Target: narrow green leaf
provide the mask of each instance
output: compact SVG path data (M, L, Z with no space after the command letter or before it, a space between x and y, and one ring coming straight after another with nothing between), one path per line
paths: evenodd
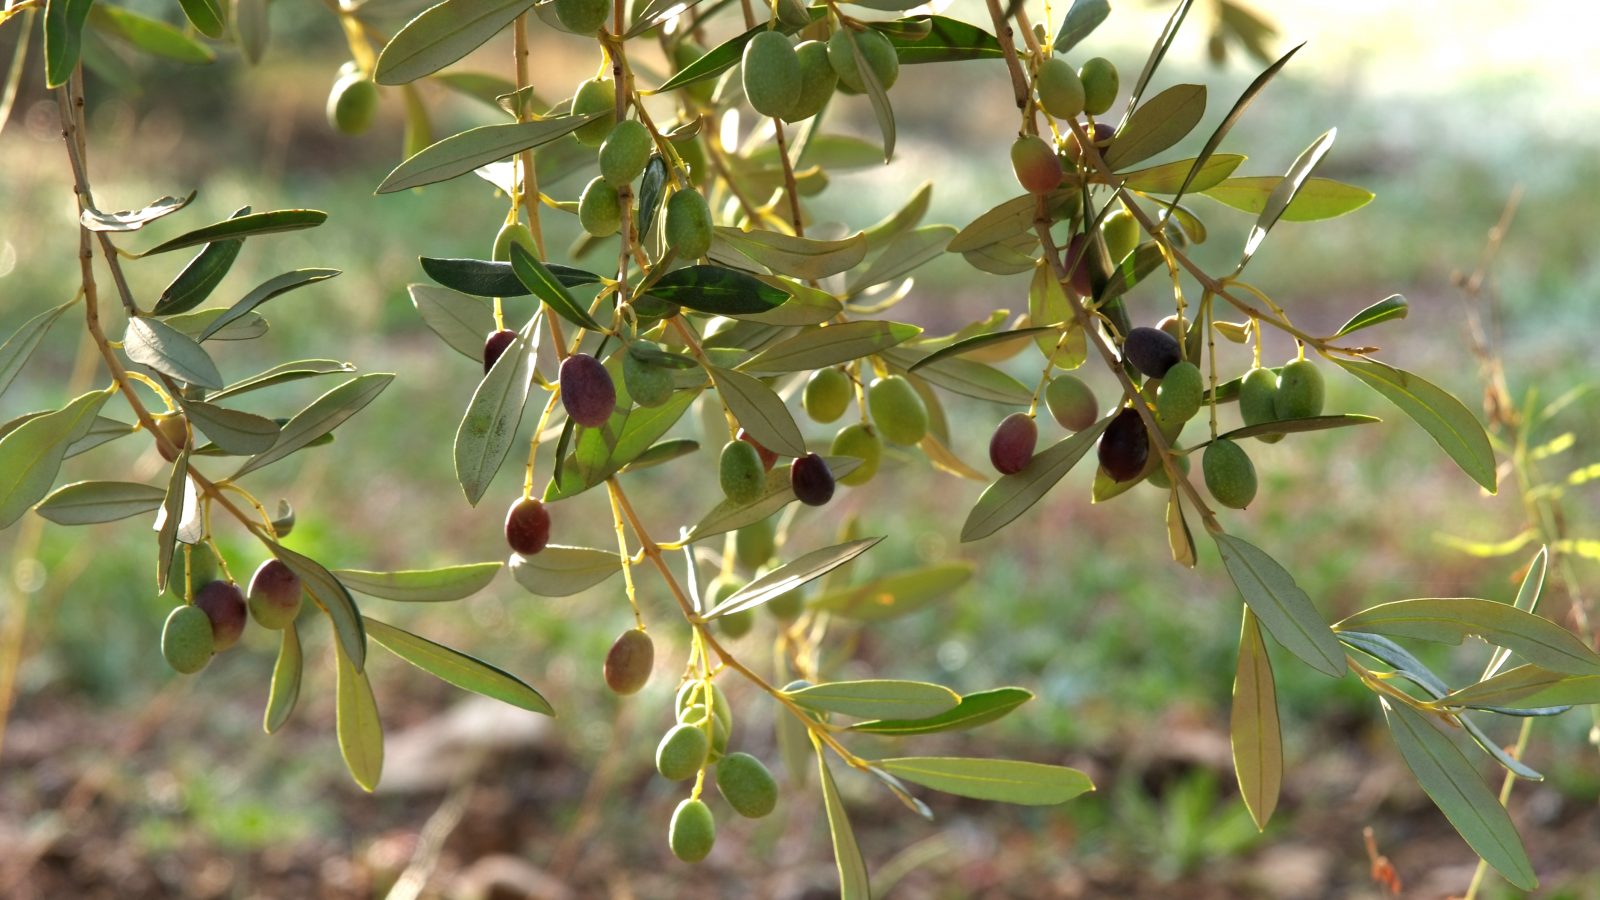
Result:
M336 644L336 730L341 753L353 778L360 787L370 793L375 790L380 778L383 762L383 735L381 722L369 680L358 665L349 657L342 644Z
M450 347L468 358L481 362L485 338L496 329L491 305L478 298L471 297L449 289L423 284L410 284L407 289L414 306L425 324Z
M378 83L392 85L403 84L434 73L459 60L497 34L533 4L533 0L446 0L425 10L400 29L381 50L373 76Z
M1397 748L1423 789L1475 852L1516 887L1529 891L1537 886L1537 879L1515 827L1505 810L1483 782L1468 759L1451 739L1439 731L1425 716L1403 704L1392 704L1386 699L1380 699Z
M1407 302L1401 294L1393 294L1364 309L1353 316L1335 333L1334 337L1341 337L1355 331L1394 319L1405 319L1409 310Z
M424 271L440 285L472 296L485 297L509 297L528 296L531 292L516 275L511 263L469 259L442 259L422 257L420 262ZM546 263L546 267L562 285L569 288L599 282L599 276L586 271L556 264Z
M758 379L742 373L712 366L708 370L723 400L743 428L761 444L784 456L797 457L806 455L805 441L783 401L778 395Z
M1261 435L1299 433L1378 423L1383 420L1368 416L1351 414L1330 415L1280 420L1277 421L1246 426L1226 432L1218 436L1217 440L1234 440Z
M197 342L160 320L141 316L130 318L123 341L123 350L130 360L187 383L202 387L219 390L225 385L215 364Z
M83 525L113 521L152 512L159 508L166 494L163 489L142 483L111 481L82 481L62 486L51 493L34 509L38 514L59 525Z
M165 196L139 209L111 212L104 212L91 208L85 209L80 216L80 223L86 230L98 232L129 232L137 230L150 222L183 209L197 196L195 191L184 197Z
M640 239L648 238L653 227L668 177L668 167L663 157L657 152L650 157L640 183L636 225Z
M82 32L94 0L46 0L43 26L46 73L46 87L55 88L64 84L79 61L81 53Z
M904 277L945 253L950 240L958 231L951 225L929 225L902 233L893 238L863 273L852 279L847 289L847 294L854 296L871 287Z
M1257 219L1248 236L1239 262L1235 270L1235 275L1242 271L1276 223L1299 192L1325 154L1331 149L1337 129L1330 129L1321 136L1299 156L1282 179L1278 181L1266 198ZM1218 190L1228 185L1226 181L1212 191ZM1208 196L1215 196L1213 192L1208 192Z
M1422 688L1431 696L1438 697L1450 692L1443 680L1410 652L1386 637L1371 633L1340 630L1335 633L1342 643L1383 662L1393 668L1394 672Z
M1053 805L1063 803L1095 788L1084 772L1066 767L1020 761L947 757L905 757L875 761L874 765L900 778L944 792L965 797L1024 805Z
M303 654L295 623L291 623L281 631L280 647L273 670L269 695L263 721L263 730L269 734L275 733L286 723L298 700L303 670Z
M377 194L391 193L455 178L518 153L553 141L570 133L594 117L566 115L527 122L492 124L470 129L443 139L412 155L390 172L376 190Z
M967 730L1002 718L1035 695L1019 687L1003 687L964 695L956 707L939 715L917 719L879 719L860 722L850 726L849 730L898 737Z
M1198 123L1205 111L1207 90L1204 85L1180 84L1166 89L1138 107L1116 135L1104 155L1104 162L1114 171L1149 158L1173 146L1189 134Z
M1379 604L1347 618L1336 625L1339 630L1364 631L1457 645L1470 635L1513 651L1528 661L1549 669L1575 675L1600 675L1600 657L1573 633L1555 623L1507 604L1476 598L1418 598Z
M682 417L699 393L696 389L681 389L658 408L625 407L626 385L615 371L613 376L618 385L619 397L618 408L602 429L577 429L577 448L571 456L565 458L545 497L546 502L567 499L601 483L644 454ZM608 359L608 368L615 369L619 365Z
M1158 244L1152 240L1139 246L1112 271L1097 298L1097 306L1103 310L1111 310L1114 302L1140 283L1143 279L1163 266L1165 258Z
M0 439L0 529L8 527L50 492L69 445L86 435L112 389L83 394L58 410L42 414L25 421Z
M1176 36L1194 0L1179 0L1152 49L1140 74L1134 84L1127 106L1127 112L1116 130L1120 133L1127 124L1128 117L1138 110L1145 91Z
M1388 399L1420 425L1466 474L1492 494L1497 491L1497 474L1494 453L1482 426L1472 412L1453 396L1416 375L1370 359L1334 359L1336 363Z
M257 313L247 311L208 337L211 341L239 341L255 339L267 333L271 329L266 319ZM177 332L197 342L202 333L214 322L229 311L222 308L210 308L172 315L160 320Z
M866 239L861 233L839 240L829 241L805 238L768 231L746 231L730 226L716 226L716 236L741 254L776 273L803 280L815 280L852 269L864 259L867 249Z
M243 245L243 237L207 243L162 292L152 312L155 316L165 316L189 311L205 301L226 276ZM245 206L235 212L233 218L249 215L251 207Z
M349 589L367 595L402 602L444 602L462 599L484 589L501 569L502 563L496 561L458 565L424 570L376 571L344 569L334 570L332 574Z
M567 290L560 280L539 260L520 245L513 243L511 247L511 264L513 272L524 286L563 318L580 327L598 332L605 330Z
M808 602L809 607L851 620L869 622L883 621L916 611L931 601L940 598L969 580L974 572L973 564L964 562L938 564L883 574L846 587L829 588Z
M364 617L365 626L372 639L401 658L453 685L524 709L553 716L555 711L536 690L511 674L480 660L369 617Z
M219 392L208 395L211 401L219 401L225 398L286 383L329 374L349 374L356 370L350 363L331 360L309 359L282 363L257 374L238 381Z
M1037 454L1021 472L1002 476L985 489L968 515L961 532L961 541L968 542L989 536L1015 519L1045 496L1094 444L1111 421L1111 417L1105 417L1087 429L1064 439Z
M879 537L852 541L810 552L755 579L703 614L707 619L730 615L752 609L793 590L851 561L883 539Z
M1222 533L1212 535L1228 572L1252 612L1277 642L1314 669L1335 678L1342 676L1346 668L1345 655L1337 639L1308 596L1295 582L1292 576L1267 554L1242 539Z
M0 345L0 396L5 393L52 325L67 310L78 302L75 298L70 301L32 317Z
M1284 766L1282 743L1273 672L1255 615L1247 608L1244 612L1233 693L1230 729L1230 740L1236 775L1243 799L1259 830L1264 830L1278 803Z
M1553 707L1567 707L1600 703L1600 675L1573 675L1525 663L1443 696L1439 701L1440 706L1456 708L1462 707L1495 710L1526 710Z
M819 774L836 865L840 878L840 900L871 900L870 881L861 852L827 763L822 746L816 739L811 738L817 757Z
M306 595L329 617L334 629L341 658L347 658L358 672L363 670L366 658L366 637L361 615L350 593L332 573L314 560L273 542L267 541L268 550L288 567L300 578Z
M952 343L920 359L907 370L914 373L923 367L952 357L956 357L988 347L1019 340L1028 336L1057 335L1061 329L1052 325L1041 325L1022 328L998 331L975 335ZM1053 345L1054 337L1050 339Z
M622 569L618 553L589 548L548 545L539 553L532 556L512 555L509 569L519 585L532 594L550 597L563 597L579 593L606 580Z
M765 313L777 308L789 299L789 295L751 275L716 265L692 265L669 272L649 288L648 295L684 307L713 315L736 316Z
M199 401L188 401L182 405L191 422L220 448L232 455L247 455L264 452L272 448L278 440L280 431L276 422L268 418Z
M1032 389L1000 370L985 364L962 358L947 358L919 367L914 377L956 394L1013 406L1027 406L1032 399ZM902 347L893 347L879 354L893 368L908 370L923 359L924 354Z
M885 23L876 23L880 30L885 30L902 65L1004 58L997 38L980 28L961 20L939 15L920 15ZM904 31L888 31L887 26L900 26Z
M516 437L533 380L539 316L534 316L525 326L478 385L462 419L454 441L454 459L457 478L469 503L476 506L503 463Z
M870 719L893 718L916 719L939 715L957 707L961 701L959 695L944 686L922 682L899 680L859 680L830 682L812 685L788 693L789 698L799 705L808 709Z
M84 435L69 445L65 457L69 459L106 443L131 434L138 430L136 426L98 415Z
M1108 0L1074 0L1063 19L1051 49L1056 53L1067 54L1078 44L1092 33L1109 15L1111 8Z
M1530 564L1521 584L1513 605L1518 609L1526 612L1533 613L1542 594L1549 558L1548 548L1541 546ZM1495 651L1480 678L1480 682L1493 677L1509 658L1510 652L1503 647Z
M324 394L290 419L282 428L278 439L271 448L248 459L232 477L236 479L280 460L303 448L332 431L362 409L387 387L395 376L387 373L369 373L350 380Z
M872 66L868 64L861 50L854 30L847 27L844 31L859 78L869 99L883 139L883 157L885 164L891 160L895 148L897 133L894 115L887 92Z
M226 31L226 14L219 0L179 0L179 4L188 20L201 34L214 39L224 38Z
M1248 157L1238 154L1216 154L1201 162L1199 157L1162 164L1126 173L1122 177L1123 186L1134 191L1157 194L1179 194L1181 189L1187 190L1186 185L1198 190L1215 185L1226 179ZM1189 182L1193 172L1193 183ZM1197 171L1195 163L1200 163Z
M230 307L201 333L199 340L203 341L215 334L230 323L271 299L292 290L337 276L341 270L320 268L313 268L290 271L276 276L259 285Z
M862 320L815 328L769 346L740 366L740 370L757 373L782 373L814 370L862 358L904 342L922 333L918 326L894 322Z
M256 235L278 233L315 227L327 220L327 213L309 209L287 209L241 215L182 234L135 255L143 257L204 244Z
M1325 178L1309 178L1304 181L1291 203L1281 211L1283 220L1294 222L1314 221L1337 217L1364 207L1376 196L1371 191ZM1251 213L1261 213L1266 209L1268 201L1285 179L1279 176L1248 176L1231 178L1201 192L1206 196L1235 209Z

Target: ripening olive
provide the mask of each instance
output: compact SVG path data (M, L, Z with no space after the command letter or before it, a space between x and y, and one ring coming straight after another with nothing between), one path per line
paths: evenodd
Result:
M760 457L764 470L770 471L779 457L777 453L767 448L741 427L736 434L736 439L748 443L756 449Z
M1063 172L1060 159L1048 143L1036 135L1018 137L1010 149L1010 156L1016 178L1024 189L1035 194L1047 194L1059 187Z
M1114 127L1108 123L1082 124L1085 134L1103 158L1115 133ZM1075 164L1082 161L1084 156L1083 149L1075 132L1069 132L1066 138L1064 152L1067 159Z
M597 428L605 424L615 410L616 402L616 390L610 374L600 362L588 354L578 353L570 356L561 363L558 377L562 402L568 416L577 423L592 428Z
M1040 104L1051 116L1060 119L1071 119L1083 112L1085 101L1084 85L1078 75L1066 61L1055 56L1040 65L1035 81Z
M989 447L989 454L992 465L1002 474L1009 475L1022 471L1032 459L1037 442L1038 430L1034 418L1026 413L1018 412L1008 416L1000 422L992 436Z
M1119 77L1116 67L1108 60L1102 57L1095 57L1085 62L1078 72L1085 94L1085 111L1091 115L1100 115L1109 110L1116 97L1119 87Z
M1298 359L1285 365L1278 376L1275 409L1276 416L1278 420L1319 416L1322 412L1325 396L1325 389L1321 372L1310 360Z
M506 262L510 261L510 249L513 244L522 246L529 254L538 257L537 246L530 229L519 221L505 223L498 231L493 245L491 258L495 261Z
M1091 389L1080 379L1073 375L1063 374L1051 380L1045 390L1045 400L1047 408L1053 417L1062 427L1074 432L1081 431L1093 425L1098 418L1097 402Z
M642 407L651 408L662 406L670 399L674 389L671 372L664 366L656 365L630 350L623 357L621 369L625 386L633 401ZM662 351L661 347L653 341L635 341L634 347L645 353Z
M577 34L592 34L602 27L611 11L611 0L554 0L555 12L563 27Z
M702 257L709 251L712 235L712 223L709 207L704 197L696 191L686 189L674 192L667 200L664 229L665 238L669 247L675 250L680 260L691 261Z
M619 195L616 189L601 176L597 176L588 183L580 197L578 214L581 227L589 234L599 238L617 233L621 226L621 208Z
M574 134L577 140L585 146L597 148L602 144L615 121L615 83L608 79L594 79L583 83L575 95L571 106L572 114L577 115L600 114L596 117L575 129Z
M655 764L658 771L664 778L675 781L686 780L695 776L705 764L710 750L710 740L703 725L681 723L674 725L664 736L656 749Z
M1125 407L1113 419L1101 436L1098 449L1098 456L1101 467L1117 482L1129 481L1143 473L1149 457L1149 437L1139 413L1131 407Z
M828 367L814 371L807 381L802 396L802 406L813 420L820 423L830 423L841 417L848 408L853 395L853 386L850 377L841 369Z
M331 89L326 108L327 117L333 128L347 135L357 135L367 130L375 119L379 98L378 87L370 80L357 72L339 77Z
M739 563L749 569L755 569L770 560L776 548L775 524L769 518L760 520L735 530L735 555Z
M761 818L771 813L776 805L778 791L776 782L769 770L755 757L747 753L738 752L728 755L718 762L716 769L716 783L720 792L739 815L748 818Z
M551 516L545 504L539 500L531 497L521 497L509 507L504 524L504 529L507 543L511 550L524 556L530 556L541 552L548 542L551 525Z
M154 421L158 432L175 448L175 452L169 450L158 441L157 446L159 454L169 462L175 461L181 451L189 445L189 428L186 418L180 413L165 413L154 416Z
M1108 255L1113 266L1120 264L1137 247L1141 234L1140 225L1131 213L1125 209L1119 209L1106 216L1101 225L1101 233Z
M653 641L646 632L635 628L623 632L614 642L608 651L603 664L603 676L607 685L613 692L623 696L637 693L647 683L653 669L654 657Z
M223 652L238 641L245 627L248 614L245 599L237 585L229 581L215 580L205 584L195 592L193 604L203 612L211 622L215 652Z
M795 458L791 464L790 473L791 487L797 499L806 505L817 506L825 505L832 497L835 489L835 480L826 462L815 453L808 453L803 456Z
M1094 248L1088 237L1082 234L1074 234L1070 239L1064 254L1064 264L1069 273L1068 286L1079 297L1091 297L1094 293L1092 272L1094 265Z
M829 452L835 456L854 457L862 460L861 464L849 473L838 478L839 483L849 486L857 486L867 483L875 474L881 461L882 443L870 426L863 424L853 424L840 430L833 440Z
M919 443L926 434L928 427L928 415L926 407L910 381L900 374L874 380L867 392L867 404L873 421L882 437L896 444L911 445Z
M1124 341L1123 350L1124 358L1149 378L1163 378L1169 369L1181 361L1182 352L1179 342L1166 332L1153 327L1141 326L1128 331Z
M748 504L759 498L765 489L765 471L759 454L755 447L745 441L731 440L724 445L719 458L719 482L725 497L736 504Z
M784 120L793 123L812 117L822 110L834 92L838 81L838 76L829 59L827 44L820 41L803 41L795 48L800 74L800 87L798 98L782 116Z
M846 28L835 29L827 44L828 59L838 77L840 85L856 93L865 92L863 74L857 65L850 41L853 36L855 48L885 92L896 82L899 69L898 55L889 39L879 31L869 29L848 34Z
M711 850L715 840L715 820L709 807L700 799L684 799L675 809L669 828L669 846L676 857L685 862L697 862L705 858Z
M1186 422L1198 412L1204 399L1204 383L1202 374L1195 364L1185 361L1172 366L1161 379L1157 394L1156 405L1158 417L1164 425L1169 423L1175 425Z
M653 150L653 141L647 128L638 120L629 119L615 124L600 147L598 158L601 176L614 187L619 188L630 183L644 171Z
M483 370L486 375L517 337L517 332L507 329L501 329L491 333L486 339L483 351Z
M1231 440L1219 439L1211 443L1204 452L1202 468L1206 486L1215 499L1224 506L1236 509L1245 509L1255 496L1257 489L1257 478L1253 465L1245 451Z
M162 654L170 666L176 671L183 674L191 674L199 671L207 665L213 655L215 639L211 621L205 612L194 606L184 605L172 610L164 624L161 641Z
M768 29L759 33L746 43L742 57L742 84L747 99L755 110L765 116L780 117L789 111L799 100L802 84L802 76L796 52L788 37L780 31Z
M1246 425L1265 424L1277 421L1278 376L1268 369L1258 367L1252 369L1243 377L1238 396L1238 401L1241 417ZM1274 443L1284 438L1281 434L1258 435L1263 442Z
M278 559L269 559L261 564L255 572L249 584L247 603L250 614L260 626L273 630L280 630L291 624L299 613L302 604L303 588L300 578L288 566Z

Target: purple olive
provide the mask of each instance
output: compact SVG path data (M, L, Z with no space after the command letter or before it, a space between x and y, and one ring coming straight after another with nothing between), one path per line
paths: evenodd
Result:
M561 363L559 374L562 401L569 418L581 425L596 429L605 424L616 407L616 390L610 374L598 360L588 354L574 354Z
M215 580L202 586L194 595L194 605L202 610L211 621L213 631L215 652L221 652L236 643L244 630L248 614L245 598L237 585L229 581Z
M1098 447L1098 456L1101 467L1117 482L1125 482L1136 478L1143 472L1149 457L1149 439L1145 426L1137 410L1129 407L1121 410L1103 432Z
M1019 472L1026 467L1033 457L1037 441L1038 431L1034 418L1021 412L1009 415L1000 422L992 436L989 448L990 461L998 472L1008 475Z
M794 460L790 469L791 486L796 498L807 505L816 506L825 505L833 496L835 488L835 480L825 461L815 453L809 453Z
M524 497L515 502L509 509L505 521L505 532L507 543L513 551L524 556L531 556L543 550L548 542L551 526L551 518L547 507L539 500L529 497Z
M517 337L517 332L506 329L500 329L490 334L486 339L483 351L483 366L486 375L504 352Z
M1177 340L1167 331L1146 326L1130 329L1124 341L1123 357L1145 375L1151 378L1162 378L1172 366L1181 361L1181 348Z

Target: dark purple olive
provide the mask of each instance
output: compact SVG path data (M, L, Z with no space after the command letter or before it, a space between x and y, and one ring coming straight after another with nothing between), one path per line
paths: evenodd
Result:
M578 424L593 428L603 426L614 411L616 404L616 390L610 374L598 360L588 354L574 354L561 363L559 375L562 402L569 417Z
M1167 331L1142 325L1129 331L1124 341L1123 352L1125 359L1149 378L1162 378L1172 366L1181 361L1181 349L1178 341Z
M790 466L791 486L796 498L807 505L816 506L825 505L833 496L835 488L835 480L825 461L815 453L809 453L804 456L796 458Z
M1024 469L1033 458L1038 434L1036 422L1031 416L1020 412L1009 415L1001 421L994 432L989 447L990 460L996 470L1003 474L1014 474Z
M215 652L221 652L236 643L244 630L248 613L244 595L237 585L229 581L215 580L204 584L194 595L194 605L202 610L212 623Z
M1068 285L1073 292L1081 297L1093 296L1093 287L1090 254L1092 250L1088 237L1078 233L1070 239L1064 258L1064 264L1069 272Z
M551 525L551 518L548 510L542 502L530 497L524 497L515 502L509 509L505 521L505 532L507 543L513 551L524 556L534 555L542 551L548 542Z
M777 453L767 448L749 434L744 428L740 428L737 433L736 438L752 445L758 451L764 470L770 471L779 457Z
M506 329L501 329L491 333L487 338L483 350L483 368L486 375L517 336L517 332Z
M1144 470L1149 457L1149 442L1146 428L1138 412L1130 407L1121 410L1103 432L1098 447L1098 456L1101 467L1117 482L1128 481L1138 477Z

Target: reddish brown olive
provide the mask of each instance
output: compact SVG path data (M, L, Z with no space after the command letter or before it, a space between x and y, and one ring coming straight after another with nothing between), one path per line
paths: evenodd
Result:
M605 424L615 410L616 402L616 390L610 374L598 360L587 354L574 354L562 362L559 372L559 381L563 405L569 417L580 425L596 429Z
M1121 482L1133 480L1143 472L1149 457L1149 440L1145 425L1136 409L1129 407L1121 410L1107 427L1100 439L1098 453L1100 465L1115 481Z
M1090 254L1093 249L1086 235L1076 234L1070 239L1063 262L1069 273L1068 285L1073 292L1081 297L1088 297L1093 295L1093 282L1091 276L1091 265Z
M603 667L604 679L611 690L620 695L631 695L642 689L648 681L653 667L654 657L653 642L645 632L637 629L630 629L618 637L608 652Z
M487 338L483 350L483 370L486 375L517 336L517 332L506 329L501 329L491 333Z
M215 580L202 586L194 595L194 605L202 610L212 622L215 652L222 652L238 641L245 627L248 614L245 597L237 585L229 581Z
M773 468L779 456L776 452L767 448L747 432L744 428L740 428L736 435L737 439L748 443L755 447L758 452L764 470L769 471Z
M1032 416L1019 412L1008 416L1000 422L992 436L989 448L990 461L1001 474L1014 474L1024 469L1033 458L1038 434L1037 424Z
M551 518L547 507L539 500L529 497L524 497L515 502L509 509L505 521L505 535L508 544L513 551L524 556L534 555L543 550L548 542L551 525Z

